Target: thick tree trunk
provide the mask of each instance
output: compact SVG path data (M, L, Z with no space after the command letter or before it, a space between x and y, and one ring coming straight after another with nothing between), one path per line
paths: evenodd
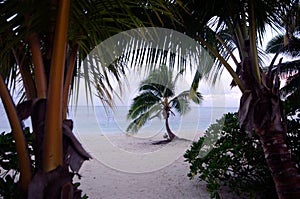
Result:
M29 183L28 198L33 199L37 198L38 199L42 198L46 199L67 198L81 198L81 192L73 183L73 176L78 173L81 166L84 161L92 158L83 148L80 143L74 135L72 131L73 127L73 120L64 120L62 125L63 137L63 165L50 172L44 172L42 162L43 164L43 150L45 117L46 99L36 99L23 102L17 106L17 110L20 120L23 120L31 116L33 121L32 125L34 129L34 140L33 147L35 155L35 171L33 176Z
M257 133L260 138L267 163L271 173L277 192L279 199L293 199L300 198L300 176L297 172L296 164L291 160L291 154L287 146L285 138L285 131L282 124L283 119L282 112L280 108L280 99L278 93L278 87L274 83L270 89L263 84L259 89L256 84L253 86L254 90L248 90L242 95L239 113L239 117L241 124L245 124L247 129L249 132L253 130ZM262 77L264 82L266 77ZM265 81L270 83L272 81Z
M254 70L252 57L251 56L244 59L241 64L240 77L245 89L241 98L239 112L239 117L240 123L245 125L247 130L250 132L254 130L260 138L267 163L273 179L279 199L293 199L300 198L300 176L297 172L296 164L291 160L291 154L287 146L285 138L286 133L283 126L283 117L280 105L279 88L280 83L279 78L275 71L270 70L267 74L263 73L261 70L259 75L258 71ZM249 55L251 55L248 41L245 41L245 45Z
M297 172L295 165L291 159L291 155L289 151L285 142L285 136L283 131L273 131L271 128L267 131L262 130L260 131L256 131L260 138L265 155L266 160L272 175L275 185L279 199L293 199L300 198L300 176Z
M70 0L63 1L59 1L58 11L57 15L56 28L54 40L50 74L48 94L46 110L45 123L44 141L43 156L43 168L45 172L53 170L62 165L63 161L62 134L62 126L63 116L62 118L63 110L63 84L64 76L65 60L67 39L68 23L69 14L70 6Z

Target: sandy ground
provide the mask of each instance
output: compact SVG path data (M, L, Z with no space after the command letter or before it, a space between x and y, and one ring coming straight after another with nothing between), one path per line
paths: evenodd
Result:
M156 199L160 198L165 199L173 198L177 199L209 198L209 194L206 190L205 183L197 180L190 180L187 176L189 169L188 163L184 162L183 154L189 147L192 142L184 139L180 139L164 145L153 145L152 143L162 139L162 135L154 136L145 136L141 135L133 137L122 134L118 135L112 135L91 134L87 135L78 135L79 139L87 150L93 156L93 160L84 163L80 171L82 176L80 189L92 199L96 198L111 199L136 199L140 198L147 199Z

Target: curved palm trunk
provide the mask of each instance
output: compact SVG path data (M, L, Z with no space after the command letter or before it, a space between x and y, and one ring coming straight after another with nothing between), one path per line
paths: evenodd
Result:
M174 133L173 135L173 132L171 130L169 126L168 118L167 116L165 120L166 130L167 132L170 140L172 140L176 137Z
M18 163L20 171L20 183L22 190L24 194L28 191L28 185L31 179L31 164L29 154L28 152L26 140L24 136L22 127L15 108L13 101L5 84L1 75L0 73L0 97L2 101L8 117L11 127L16 146L17 155L18 159Z
M167 133L169 137L170 142L171 141L176 137L171 130L169 126L169 122L168 121L170 114L170 109L171 111L169 104L168 97L165 97L164 101L163 102L163 115L165 119L165 124Z

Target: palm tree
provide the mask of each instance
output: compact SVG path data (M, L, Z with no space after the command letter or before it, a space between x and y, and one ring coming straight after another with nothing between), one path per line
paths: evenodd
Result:
M279 54L283 54L292 58L292 61L288 61L277 66L273 66L273 70L279 70L281 78L286 80L285 84L280 90L281 97L283 98L283 104L285 108L285 114L289 115L293 115L297 114L298 109L300 106L299 98L300 96L300 91L299 87L300 83L300 59L299 61L300 53L300 39L297 35L300 31L298 27L300 26L300 20L296 21L295 19L294 24L288 26L290 37L287 45L284 45L285 39L285 35L281 34L271 39L268 43L266 48L266 52L270 53L274 53L276 58ZM298 9L298 16L299 14L300 6L294 9Z
M90 68L81 63L98 43L114 34L132 28L151 25L151 22L142 21L136 16L144 14L146 4L142 1L134 2L124 0L112 1L79 1L75 0L71 2L68 0L26 1L1 1L0 6L1 17L0 22L0 42L1 46L0 57L0 95L9 119L15 140L20 170L20 183L23 196L39 198L58 198L67 196L71 198L78 193L72 184L72 177L79 169L83 161L90 159L90 155L86 153L72 133L72 121L67 119L68 102L71 93L76 92L80 77L84 76L88 91L94 85L98 90L102 100L111 104L111 96L112 88L109 84L108 77L109 72L118 79L119 75L123 73L122 66ZM35 165L32 164L27 150L28 146L24 137L21 120L31 116L34 138L33 146L35 157ZM17 108L8 88L15 89L18 82L22 82L23 95ZM161 1L156 0L157 6L163 5ZM166 8L160 7L159 12L162 12ZM154 11L155 6L151 6Z
M295 18L290 16L293 16L293 12L290 12L288 18L292 20L289 20L289 25L287 27L290 36L288 40L287 45L284 45L285 39L285 35L281 34L273 38L268 43L266 50L269 53L274 53L276 58L280 54L284 54L294 59L283 63L281 65L275 66L273 70L278 70L281 78L285 79L285 83L280 90L280 94L282 99L283 114L288 118L284 121L284 126L287 131L287 135L291 139L287 139L292 156L293 160L297 163L298 172L299 170L299 152L298 148L299 138L299 123L295 116L299 115L300 101L299 102L300 94L300 54L300 42L299 35L300 31L298 27L300 26L300 20L293 20L294 19L300 19L300 17ZM299 10L295 13L299 16L300 6L293 8ZM288 129L292 127L291 131Z
M257 46L257 43L262 41L266 25L267 24L273 27L280 27L289 23L282 16L292 16L288 19L297 19L299 3L297 0L276 1L266 0L253 0L207 1L184 1L177 6L182 14L178 21L183 25L181 28L177 25L178 30L186 33L202 44L215 57L216 63L214 70L215 74L220 74L221 65L226 68L234 80L232 86L238 85L242 93L239 110L239 119L241 124L245 125L248 131L255 130L259 137L263 147L266 159L274 180L279 198L300 198L300 178L295 165L290 158L290 153L285 142L285 134L283 124L283 117L280 106L279 85L279 80L276 70L271 70L274 66L274 61L270 65L270 69L266 72L261 69L262 64L258 55L260 51ZM287 29L285 37L285 46L291 37L291 32ZM228 62L228 58L232 59L236 68L235 72L233 65ZM236 48L239 58L239 60L233 52Z
M186 114L190 109L189 99L190 100L197 104L200 104L202 100L201 94L193 89L184 91L177 95L175 95L175 91L176 85L178 78L185 70L181 70L173 79L173 70L164 65L150 72L149 76L141 82L139 90L139 94L134 98L128 113L127 117L132 120L127 129L127 133L128 132L136 133L147 121L152 119L156 117L163 117L165 121L165 127L169 138L168 141L172 141L176 137L170 128L169 123L170 114L175 115L175 113L171 110L175 110L181 115Z

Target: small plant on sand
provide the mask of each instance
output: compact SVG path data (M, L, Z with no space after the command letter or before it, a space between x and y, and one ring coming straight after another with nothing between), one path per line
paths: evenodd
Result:
M147 121L157 117L161 118L162 115L165 121L165 125L168 136L168 141L172 141L176 137L170 128L169 123L170 114L175 115L173 108L178 114L182 115L186 114L190 109L190 100L199 105L202 100L202 97L200 93L195 91L197 89L191 88L190 90L186 90L175 96L175 86L179 76L183 74L184 71L182 69L173 79L173 70L164 65L159 68L153 70L145 80L141 82L139 90L139 94L134 98L130 108L127 116L131 121L126 131L132 133L136 133Z

